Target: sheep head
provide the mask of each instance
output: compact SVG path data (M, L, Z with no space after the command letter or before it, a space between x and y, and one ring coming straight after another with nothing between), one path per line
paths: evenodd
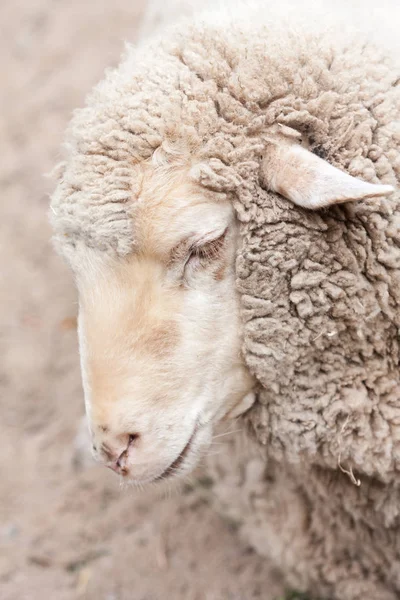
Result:
M96 456L127 479L139 484L179 476L192 470L202 452L210 444L214 424L224 418L240 414L252 405L254 381L241 356L241 325L238 295L235 286L235 258L240 236L231 198L227 194L208 190L193 181L193 174L199 171L196 167L177 168L149 163L141 166L139 192L132 212L135 247L130 255L117 258L87 247L75 270L80 297L79 335L83 378L87 411ZM348 200L389 193L393 188L365 183L346 174L320 159L294 141L277 135L267 146L261 169L261 183L301 206L309 208L324 207Z

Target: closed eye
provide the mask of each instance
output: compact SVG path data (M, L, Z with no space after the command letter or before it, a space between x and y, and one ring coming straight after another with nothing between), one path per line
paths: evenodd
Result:
M195 265L204 267L216 260L220 257L225 246L228 229L227 227L222 234L216 238L206 242L196 242L191 245L187 254L184 267L185 271L189 265L193 267L193 262Z

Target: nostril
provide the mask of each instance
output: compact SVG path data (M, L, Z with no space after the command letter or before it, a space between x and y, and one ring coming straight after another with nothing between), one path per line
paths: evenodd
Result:
M119 456L115 463L115 466L119 469L121 469L121 473L124 474L125 469L123 465L125 459L130 446L139 438L139 434L137 433L132 433L134 434L129 434L127 447L126 448Z
M123 437L125 441L126 445L125 449L118 456L117 452L112 450L104 441L101 445L101 449L104 457L107 459L106 466L108 467L117 473L124 476L128 474L129 470L127 465L128 457L128 453L131 445L132 445L140 438L140 434L136 433L132 433L121 437Z
M129 445L136 441L140 436L141 435L137 433L133 433L129 435L128 444Z
M111 468L118 473L123 476L127 475L128 474L128 470L124 463L124 460L126 456L127 451L125 450L119 457L116 461L114 466L112 467Z

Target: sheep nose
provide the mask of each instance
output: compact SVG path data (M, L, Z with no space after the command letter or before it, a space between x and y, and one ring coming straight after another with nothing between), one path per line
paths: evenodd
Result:
M118 457L117 459L113 458L110 459L110 455L107 456L108 460L106 463L106 467L107 467L119 475L128 475L128 470L126 466L126 461L129 448L129 444Z
M128 471L127 470L124 466L123 463L124 453L125 455L126 451L124 451L117 460L109 462L108 462L106 466L118 474L122 475L126 475Z
M109 445L106 441L102 441L98 446L94 443L93 447L97 460L101 461L106 466L118 474L123 476L127 475L129 470L127 466L128 458L128 454L132 445L139 438L139 434L131 434L126 437L125 445L124 443L120 443L113 447Z
M126 457L129 445L122 450L113 450L107 445L103 443L101 446L101 450L99 458L104 465L112 470L118 474L123 475L127 475L127 470L125 465L126 461Z

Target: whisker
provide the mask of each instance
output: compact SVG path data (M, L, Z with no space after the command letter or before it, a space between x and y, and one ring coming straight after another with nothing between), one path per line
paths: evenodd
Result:
M225 433L220 434L213 437L212 440L236 433L244 431L243 429L237 429L235 430L229 431Z

